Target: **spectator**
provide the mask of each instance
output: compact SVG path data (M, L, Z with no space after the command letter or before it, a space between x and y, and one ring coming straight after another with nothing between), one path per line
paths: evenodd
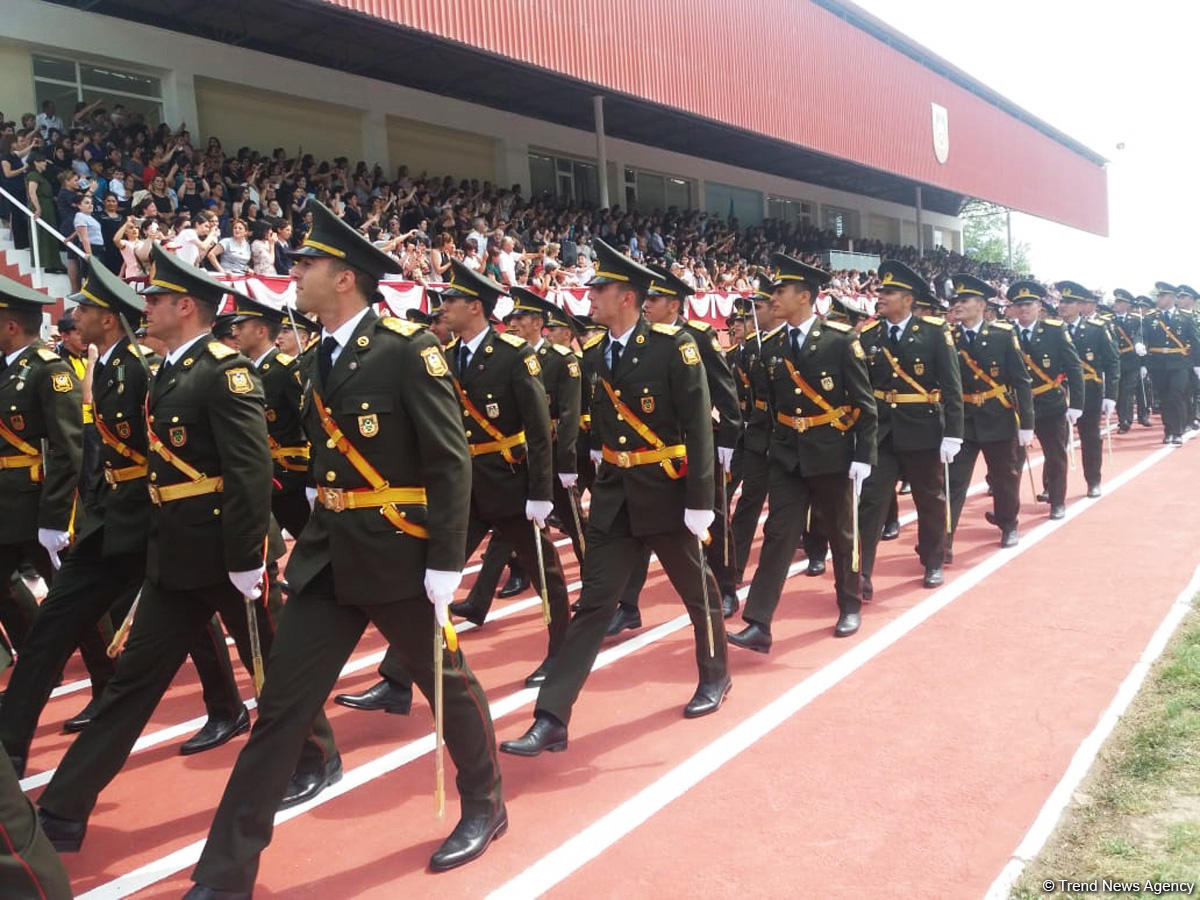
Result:
M25 193L25 176L30 167L21 157L16 136L10 133L0 136L0 186L19 201L23 200ZM9 220L15 249L29 249L28 219L20 210L12 207L6 199L0 196L0 215Z
M175 191L167 187L165 176L155 175L150 184L148 192L149 198L153 200L159 216L169 224L173 219L179 204Z
M502 275L499 262L501 251L498 247L491 246L488 251L487 261L484 268L484 274L495 282L503 284Z
M293 225L289 219L283 219L275 228L275 239L273 243L273 250L275 257L275 271L281 275L289 275L292 264L291 258L287 253L293 233Z
M198 214L193 227L180 231L173 242L174 252L186 262L192 265L199 265L201 261L207 258L220 239L216 229L217 218L211 211L205 210Z
M236 275L243 275L249 272L252 255L250 243L247 239L248 229L246 222L235 217L231 224L232 236L221 240L212 249L208 258L213 262L218 271Z
M44 140L48 135L51 129L63 132L63 122L57 115L54 102L50 100L45 100L42 104L42 112L37 115L35 127L41 134Z
M251 271L257 275L276 275L274 244L276 237L274 229L265 220L257 220L251 227Z
M473 271L481 271L483 263L479 253L477 242L475 238L468 237L465 242L465 251L462 261L465 266Z
M516 266L523 256L515 250L515 240L510 236L506 236L503 240L497 260L500 273L499 282L506 286L512 286L518 284Z
M444 231L439 234L437 245L431 251L430 277L435 281L442 282L448 282L451 263L455 253L455 248L452 234Z
M34 166L26 175L28 204L35 215L52 228L58 229L59 221L54 201L54 190L46 173L50 162L38 151L33 151L26 160ZM47 273L66 274L66 269L59 255L60 249L58 242L45 228L37 227L35 236L41 265Z
M481 258L486 254L488 245L486 233L487 225L487 220L482 216L474 218L471 232L466 235L466 241L475 241L476 250Z
M107 268L114 273L120 273L122 260L117 234L124 230L127 218L120 213L116 194L108 193L104 195L102 209L96 216L102 235L102 249L98 251L93 249Z
M104 247L103 232L99 222L94 215L94 200L90 194L86 194L79 198L77 208L73 215L73 234L67 239L76 241L86 257L90 258L94 253L102 257ZM81 262L76 254L69 250L67 254L68 268L72 292L78 292L82 282Z

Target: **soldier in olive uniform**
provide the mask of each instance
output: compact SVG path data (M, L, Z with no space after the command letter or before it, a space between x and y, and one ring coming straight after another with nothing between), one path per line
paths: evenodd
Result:
M69 298L80 304L73 314L84 340L99 347L99 358L93 374L94 419L101 446L92 471L83 472L81 499L87 511L76 539L37 614L0 707L0 739L18 774L22 777L38 720L74 646L87 636L109 634L109 614L120 623L144 579L151 503L146 491L147 447L143 408L149 376L142 349L129 341L120 319L137 322L145 304L131 288L93 259L81 292ZM208 719L202 731L181 746L181 753L188 754L210 749L249 729L249 715L239 695L221 628L210 625L189 648L200 676ZM105 666L91 675L98 700L116 665L104 657ZM77 719L83 719L73 730L81 730L92 718L99 703L94 699ZM157 357L147 360L157 368Z
M1113 291L1114 298L1113 302L1114 314L1110 324L1120 358L1120 367L1117 403L1118 433L1126 433L1131 429L1134 416L1135 399L1141 425L1150 425L1148 415L1143 418L1145 411L1145 395L1141 372L1147 352L1142 337L1141 318L1130 310L1135 297L1130 292L1119 288Z
M286 571L293 592L281 622L259 702L258 721L231 774L193 878L188 898L250 898L261 853L271 839L275 811L308 730L367 625L375 624L431 702L435 693L431 643L461 577L468 524L470 461L452 379L438 340L423 327L400 319L378 317L369 305L382 273L398 271L398 263L369 244L320 203L314 203L314 224L302 247L292 253L299 308L319 316L325 328L320 343L302 355L302 418L312 446L312 470L319 486L316 509L295 545ZM463 818L429 862L435 871L461 865L480 855L508 827L485 694L459 650L444 651L445 742L457 768Z
M854 566L857 551L852 509L876 459L877 414L862 347L850 325L818 320L814 302L831 275L782 254L773 255L777 273L772 303L783 323L763 340L762 352L770 386L769 405L775 419L770 450L769 511L758 565L743 614L748 626L728 639L735 645L767 654L772 642L770 628L796 547L800 544L810 508L813 522L831 545L839 616L833 632L838 638L854 634L860 626L861 578Z
M598 239L593 243L600 258L589 286L593 318L609 328L608 336L596 336L584 346L584 374L593 387L593 458L599 458L590 511L579 609L569 626L559 658L538 695L533 724L521 738L501 744L501 751L524 756L566 749L571 711L596 659L629 570L641 561L645 544L652 548L687 608L693 628L700 685L684 710L685 717L703 716L717 711L732 685L727 672L724 625L714 580L705 565L699 544L714 519L712 407L699 349L692 335L675 325L649 324L640 313L655 274Z
M873 597L871 580L877 547L895 495L895 483L901 472L909 483L918 516L918 553L925 571L924 586L930 588L943 584L947 501L943 467L951 462L962 445L963 423L961 378L951 330L942 318L913 315L913 302L916 296L930 294L926 281L902 263L884 259L879 269L878 301L882 317L865 324L859 337L866 355L879 415L877 464L864 486L861 505L863 600Z
M1074 344L1083 370L1084 392L1081 405L1083 413L1075 423L1080 437L1083 470L1087 486L1087 497L1099 497L1103 456L1103 443L1100 431L1102 417L1106 420L1116 411L1120 370L1119 355L1103 319L1083 315L1085 305L1096 302L1094 295L1076 282L1060 281L1055 286L1060 293L1058 311Z
M220 615L248 670L253 665L246 606L253 597L262 652L269 653L272 633L261 588L268 523L271 474L261 387L244 356L211 339L211 321L229 288L156 246L152 250L153 274L145 295L148 333L164 341L169 351L150 386L143 419L147 429L148 493L153 504L146 555L146 580L128 643L92 720L66 754L40 801L43 826L58 850L78 850L100 791L115 777L188 652L215 612ZM341 765L339 760L324 760L321 747L310 739L305 760L295 774ZM289 782L293 769L281 764L282 777Z
M997 293L987 282L962 272L953 276L955 292L954 303L957 324L953 331L959 356L964 405L964 444L950 467L952 534L947 544L946 561L952 562L952 543L978 456L983 453L994 509L985 515L989 522L1001 529L1001 547L1013 547L1019 542L1019 470L1017 466L1017 446L1027 446L1033 439L1034 420L1030 378L1012 323L999 321L983 322L983 312L987 299Z
M1156 282L1156 309L1143 317L1143 338L1147 348L1147 366L1153 383L1155 396L1162 411L1165 444L1182 445L1182 433L1188 425L1188 392L1191 376L1200 376L1200 328L1195 317L1176 307L1176 288L1167 282Z
M316 334L320 333L320 325L305 316L293 307L288 307L288 313L278 335L276 343L280 350L287 355L298 358L310 344Z
M1186 430L1200 430L1200 374L1193 372L1189 380L1189 396L1186 406L1185 417L1187 421ZM1177 305L1180 310L1191 315L1196 324L1197 329L1200 330L1200 321L1195 305L1199 295L1190 286L1182 284L1177 287Z
M1046 302L1046 289L1035 281L1023 280L1011 284L1007 293L1022 353L1031 377L1031 392L1034 404L1034 429L1044 456L1042 472L1045 495L1050 505L1050 518L1056 520L1064 517L1068 470L1068 428L1073 427L1083 413L1084 382L1083 372L1075 346L1062 320L1050 315L1039 317ZM1026 465L1027 446L1018 449L1018 470Z
M34 807L21 788L17 775L6 757L0 754L0 832L6 839L0 843L0 895L9 900L68 900L73 896L68 876L50 842L40 828Z

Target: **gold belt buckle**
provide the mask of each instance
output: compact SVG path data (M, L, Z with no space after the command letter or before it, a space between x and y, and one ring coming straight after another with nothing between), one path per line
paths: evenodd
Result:
M794 430L798 433L802 433L808 430L808 424L805 417L797 416L793 418L794 426L793 424Z
M888 403L896 403L897 390L889 390L885 392L884 400Z
M971 398L971 403L977 406L981 407L985 401L985 398L983 394L974 394Z
M338 488L322 488L320 497L323 507L332 512L339 513L345 510L345 502L344 489Z
M161 506L163 504L158 486L153 484L148 484L147 487L148 493L152 503L157 506Z
M106 466L104 470L104 480L114 489L116 488L118 483L113 468L110 466Z
M616 455L617 459L616 465L621 468L632 468L632 463L630 451L618 451Z

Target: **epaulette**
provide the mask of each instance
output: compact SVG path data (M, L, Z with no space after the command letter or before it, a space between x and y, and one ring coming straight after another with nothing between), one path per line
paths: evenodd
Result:
M321 340L319 335L313 335L305 346L303 352L307 353L309 351L320 344Z
M606 334L596 334L586 342L585 342L582 349L585 351L595 346L604 340Z
M527 342L523 339L507 332L501 332L497 334L500 339L511 346L519 348L527 345Z
M880 325L881 320L877 319L871 319L867 324L863 326L860 333L864 333Z
M1063 320L1056 318L1046 318L1041 321L1041 324L1053 327L1060 328L1064 326Z
M451 339L451 341L443 347L444 351L447 355L451 349L457 347L460 339L456 336Z
M207 343L207 350L215 359L222 360L239 352L217 341L211 341Z
M922 321L935 326L940 327L946 324L946 320L944 318L936 316L927 316L923 315L919 317ZM880 320L875 320L873 321L877 322ZM863 330L867 330L865 327Z
M1008 331L1012 331L1015 327L1010 323L1006 322L1002 322L998 320L993 320L990 325L997 328Z
M277 354L277 360L281 365L286 366L295 361L294 356L281 352Z
M131 345L130 350L131 355L139 355L145 358L152 356L156 352L147 346L139 344L137 348L139 352L135 354Z
M550 344L554 351L563 356L568 356L572 355L571 349L565 346L556 344Z
M1106 322L1098 317L1092 317L1086 320L1091 324L1096 325L1102 327L1106 327Z
M52 362L61 360L61 357L48 348L40 347L37 350L37 354L39 358L46 362Z
M786 323L782 323L762 336L760 343L772 338L781 332L785 327Z
M572 351L574 356L578 359L582 359L583 354L581 349L576 349Z
M849 325L841 322L830 320L826 320L824 323L826 327L842 333L847 333L853 331L853 328Z
M743 336L746 342L757 339L757 331L752 330Z
M703 320L695 319L690 319L687 323L689 326L701 331L713 330L711 324Z
M680 327L676 325L657 323L651 325L651 331L668 336L675 336L680 331Z
M399 318L387 316L388 317L382 317L379 321L384 328L407 337L411 337L419 332L427 326Z

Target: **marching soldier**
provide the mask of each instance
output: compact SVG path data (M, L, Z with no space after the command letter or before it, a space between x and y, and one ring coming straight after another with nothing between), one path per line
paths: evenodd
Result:
M271 485L271 461L267 445L262 390L246 359L210 337L213 319L229 288L156 246L152 250L153 273L145 295L149 333L164 341L169 352L150 386L142 420L147 430L148 493L153 504L146 555L146 578L128 642L92 720L69 749L40 800L42 826L59 851L78 851L86 833L87 821L101 790L115 777L188 652L215 612L220 615L247 669L253 669L247 607L253 607L263 653L269 653L272 634L262 592ZM285 785L312 769L325 773L322 787L340 767L340 759L325 760L320 746L311 740L295 773L285 765L280 770ZM302 723L307 733L313 717Z
M0 846L0 895L9 900L67 900L73 896L68 876L52 846L39 826L35 809L23 791L16 773L7 759L0 753L0 831L6 838Z
M944 466L952 462L962 445L963 425L961 373L951 331L942 318L913 315L913 300L930 292L926 281L902 263L884 259L879 268L881 282L877 295L881 317L865 325L859 336L867 359L878 412L877 462L864 485L861 506L863 600L873 598L871 579L876 552L891 502L895 502L895 483L902 472L909 483L918 518L918 553L925 571L923 583L926 588L941 586L947 533Z
M521 738L501 744L502 752L525 756L566 749L571 711L597 656L629 569L640 562L644 544L652 548L687 608L694 632L700 684L683 713L692 719L718 710L732 685L727 670L724 626L713 577L707 570L699 546L714 518L712 407L699 349L692 335L675 325L648 323L640 313L655 274L597 239L594 243L599 259L589 287L593 318L609 328L608 337L596 336L584 348L584 374L594 386L592 416L594 453L601 459L593 488L579 610L569 625L560 656L537 697L533 724Z
M833 633L838 637L853 635L860 627L861 583L854 563L858 561L853 507L876 459L877 412L862 348L852 327L838 322L819 322L814 307L820 288L830 280L829 273L778 253L771 258L777 269L772 303L781 325L762 341L762 358L770 388L769 407L775 419L770 447L769 510L759 562L742 615L748 626L728 639L735 645L767 654L772 642L770 627L794 552L801 540L809 510L831 548L839 616Z
M100 353L93 375L94 422L102 445L93 469L83 473L81 498L87 512L73 546L39 610L0 707L0 739L19 776L23 776L38 720L74 646L81 641L109 636L108 615L121 622L144 579L151 504L146 492L147 446L143 410L149 376L142 349L128 340L120 317L137 322L145 303L130 287L93 259L81 292L69 298L79 304L74 315L85 343L96 345ZM221 628L210 625L189 648L200 676L208 719L201 731L179 748L185 755L210 749L249 729L249 715L239 695ZM69 725L71 731L82 730L95 714L100 696L113 674L114 665L100 649L104 664L91 673L96 697Z
M978 456L984 455L988 481L992 490L993 510L985 518L1001 530L1001 547L1015 547L1019 540L1019 475L1016 447L1025 447L1032 441L1034 420L1030 378L1012 323L998 321L987 323L982 320L987 298L995 295L995 289L982 280L964 273L953 275L957 324L954 335L959 356L964 406L964 444L950 466L951 536L947 545L946 562L952 562L952 543Z
M1064 518L1068 468L1068 428L1073 427L1083 414L1085 392L1083 374L1077 350L1062 320L1053 316L1039 317L1046 304L1046 289L1035 281L1022 280L1013 283L1008 290L1009 309L1014 312L1019 344L1031 378L1031 393L1034 405L1034 429L1043 453L1043 483L1046 499L1050 505L1050 520ZM1018 452L1018 472L1026 463L1027 447L1021 446Z
M1083 413L1075 423L1080 437L1083 469L1087 486L1087 497L1100 497L1101 470L1103 459L1103 444L1100 432L1102 415L1106 420L1116 410L1120 367L1120 358L1104 320L1083 315L1084 308L1095 301L1094 295L1077 283L1061 280L1054 285L1060 293L1058 311L1075 346L1083 370L1084 392L1081 396Z
M294 358L298 358L310 344L313 338L320 330L320 325L308 318L293 307L290 308L277 338L277 346L284 353Z
M250 898L261 853L270 840L276 804L286 788L286 767L297 758L309 727L368 623L375 624L429 700L434 697L434 667L429 644L461 579L470 489L470 462L452 379L437 340L422 327L404 320L378 317L369 306L382 273L398 271L398 264L364 240L321 204L315 204L313 229L293 256L299 308L319 316L325 328L319 345L301 357L304 425L312 441L312 470L319 485L316 509L292 551L287 573L292 590L259 701L259 721L234 767L193 877L189 898ZM436 872L476 859L508 827L486 697L459 650L446 650L443 682L446 744L457 767L462 820L429 861Z
M1149 422L1148 415L1144 418L1146 404L1141 370L1144 366L1144 358L1147 352L1142 338L1141 318L1130 311L1135 298L1126 290L1118 288L1113 291L1114 298L1113 302L1114 314L1110 324L1120 358L1120 365L1117 404L1118 433L1125 434L1131 429L1134 416L1135 398L1139 417L1139 423L1148 426Z
M1190 396L1186 405L1186 430L1200 430L1200 376L1193 372L1189 382L1189 392ZM1198 296L1196 291L1188 286L1180 284L1177 289L1177 303L1180 310L1192 316L1195 321L1198 315L1195 306ZM1200 329L1200 320L1196 324Z
M1162 411L1165 444L1181 445L1183 432L1187 425L1187 393L1192 375L1200 376L1200 327L1194 317L1176 307L1176 287L1161 281L1156 283L1156 309L1143 317L1143 338L1148 351L1147 362L1157 401Z

